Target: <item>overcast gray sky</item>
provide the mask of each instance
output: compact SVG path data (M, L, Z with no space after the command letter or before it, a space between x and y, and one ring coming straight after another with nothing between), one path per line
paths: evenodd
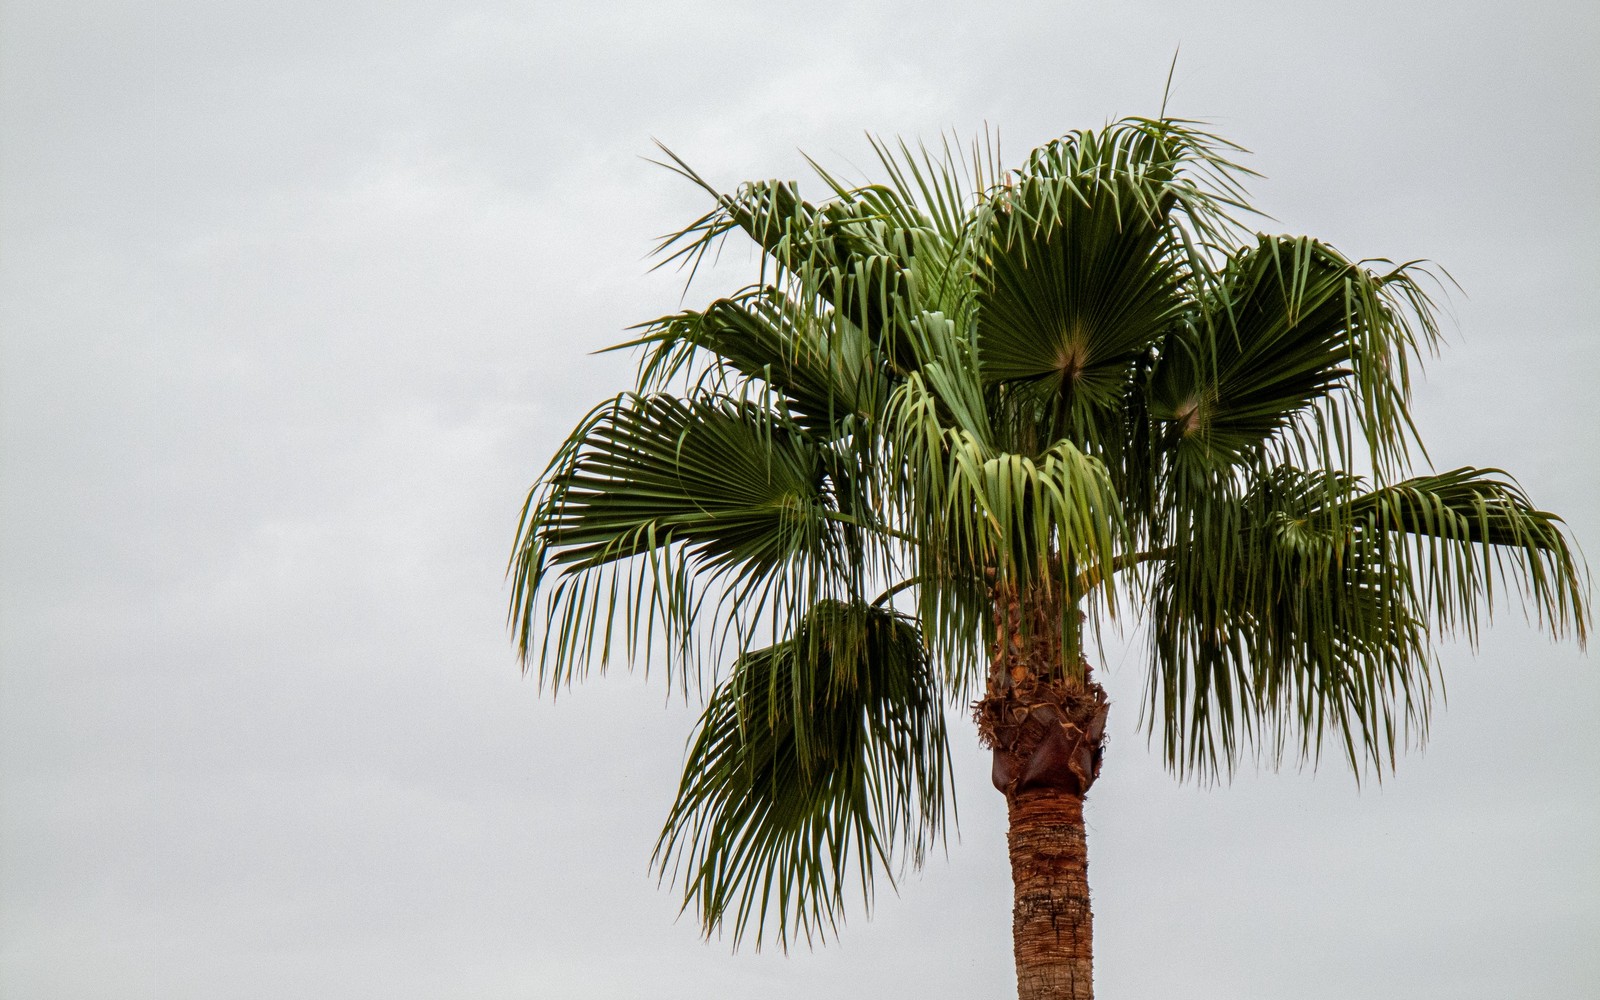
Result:
M1254 195L1284 231L1318 234L1351 255L1435 259L1458 280L1448 352L1430 365L1415 408L1437 466L1502 465L1600 553L1595 287L1600 286L1600 9L1591 3L1126 3L793 5L684 3L10 1L0 4L0 616L0 994L10 999L1003 997L1013 990L1003 809L968 723L954 720L961 837L828 947L785 957L703 942L646 862L672 793L694 711L622 672L548 702L520 677L503 628L503 569L523 491L585 408L624 385L628 359L587 353L679 302L675 276L646 273L650 241L704 211L698 192L642 159L658 136L716 182L803 174L802 148L855 177L870 158L863 131L921 136L999 128L1010 159L1062 131L1156 111L1172 51L1182 45L1170 106L1253 148ZM1478 651L1444 646L1449 702L1428 745L1381 785L1357 786L1341 768L1241 775L1228 788L1200 789L1168 778L1134 727L1144 677L1138 652L1113 643L1105 669L1115 705L1109 761L1088 809L1099 988L1104 998L1594 998L1600 989L1600 676L1591 657L1548 642L1512 612L1499 616Z

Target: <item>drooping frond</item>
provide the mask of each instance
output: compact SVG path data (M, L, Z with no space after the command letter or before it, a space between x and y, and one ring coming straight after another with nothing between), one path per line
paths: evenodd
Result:
M858 896L870 906L875 876L889 877L907 860L917 866L942 829L949 772L940 691L912 620L865 604L828 601L816 605L784 643L744 655L711 698L691 747L679 793L656 849L656 864L683 884L685 908L694 907L707 934L730 927L735 945L748 933L760 944L775 937L781 947L821 939L836 931L848 898Z
M966 692L981 680L988 661L981 653L990 619L987 606L993 586L1061 591L1063 609L1071 608L1075 597L1064 590L1079 572L1110 574L1116 556L1130 545L1119 495L1103 462L1064 439L1039 455L1005 451L986 439L981 419L975 427L965 424L959 402L963 380L946 371L947 395L935 390L942 369L931 365L899 385L885 414L882 467L889 470L884 521L913 539L923 627L939 657L950 689ZM1064 638L1077 630L1076 610L1060 622Z
M1275 759L1287 750L1315 760L1326 734L1339 740L1351 764L1392 765L1397 744L1408 733L1419 740L1426 730L1433 682L1433 640L1438 630L1475 636L1479 616L1490 612L1506 583L1521 587L1525 605L1557 634L1569 630L1585 637L1587 577L1552 515L1535 509L1515 485L1496 472L1469 469L1417 478L1370 492L1356 476L1304 472L1281 465L1262 474L1248 488L1214 496L1210 507L1190 518L1154 582L1151 611L1150 723L1159 726L1168 763L1177 771L1213 774L1230 769L1243 747L1253 745Z
M1191 519L1156 581L1150 607L1152 725L1159 718L1167 763L1176 771L1213 775L1231 768L1242 750L1252 745L1276 760L1292 733L1299 738L1291 748L1314 759L1327 732L1342 740L1353 764L1365 759L1387 760L1407 726L1419 737L1426 724L1432 665L1425 625L1407 598L1403 566L1366 558L1347 531L1317 531L1308 523L1311 513L1325 504L1324 490L1351 488L1343 477L1330 483L1286 468L1241 493L1213 495L1211 506Z
M1332 526L1347 524L1363 538L1402 544L1409 552L1386 548L1374 554L1415 567L1412 583L1420 606L1442 630L1461 633L1476 642L1480 613L1486 616L1515 589L1526 612L1557 637L1572 633L1582 645L1587 639L1589 578L1580 557L1564 535L1559 516L1537 509L1514 479L1498 469L1461 468L1444 473L1413 478L1374 491L1352 496L1341 506L1319 511L1319 521Z

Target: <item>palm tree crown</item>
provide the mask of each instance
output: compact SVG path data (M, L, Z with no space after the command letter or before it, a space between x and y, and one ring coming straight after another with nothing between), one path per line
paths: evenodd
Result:
M757 282L724 298L644 324L626 345L642 351L637 386L597 406L569 436L528 497L512 560L512 623L525 662L553 689L613 660L665 663L669 681L703 693L706 705L656 856L707 928L788 944L833 932L845 904L940 841L948 798L944 705L977 705L984 739L1001 748L1021 697L1052 697L1089 737L1070 760L1079 797L1097 771L1105 699L1090 679L1084 631L1116 615L1145 629L1150 662L1144 718L1176 773L1225 774L1243 752L1316 759L1328 740L1358 770L1392 765L1397 746L1426 732L1438 635L1475 632L1509 587L1551 632L1585 637L1587 575L1555 516L1536 509L1509 475L1487 468L1414 475L1420 444L1407 409L1410 374L1439 338L1421 268L1348 258L1316 239L1250 233L1237 147L1186 121L1127 119L1045 144L1008 172L986 144L967 153L875 144L887 183L853 188L817 167L828 200L805 201L791 183L757 182L720 194L669 152L671 166L709 191L715 207L662 245L664 259L694 267L736 229L762 249Z

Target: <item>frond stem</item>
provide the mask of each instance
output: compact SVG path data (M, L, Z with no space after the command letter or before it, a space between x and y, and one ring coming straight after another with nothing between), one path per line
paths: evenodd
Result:
M1169 547L1121 555L1112 560L1111 567L1112 574L1155 560L1170 558L1176 554L1176 549ZM1103 582L1106 575L1097 567L1078 575L1074 584L1074 594L1082 595Z
M824 519L850 525L867 531L876 532L899 540L911 545L921 546L921 540L914 535L878 524L867 524L847 514L828 510L822 510L821 515Z
M895 595L923 582L923 578L919 576L903 580L891 586L873 600L872 607L881 607Z

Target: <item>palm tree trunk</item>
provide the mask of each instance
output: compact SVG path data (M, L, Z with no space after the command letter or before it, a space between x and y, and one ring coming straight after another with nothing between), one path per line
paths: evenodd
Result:
M1022 595L997 586L995 590L995 648L986 697L973 706L981 740L994 751L992 782L1007 798L1009 818L1008 844L1014 884L1013 934L1019 1000L1092 1000L1092 926L1083 807L1085 794L1099 774L1108 706L1106 695L1074 648L1062 642L1060 599L1047 592Z
M1013 936L1019 1000L1092 1000L1092 917L1087 876L1087 857L1082 797L1060 789L1041 788L1010 797L1008 839L1014 884Z

